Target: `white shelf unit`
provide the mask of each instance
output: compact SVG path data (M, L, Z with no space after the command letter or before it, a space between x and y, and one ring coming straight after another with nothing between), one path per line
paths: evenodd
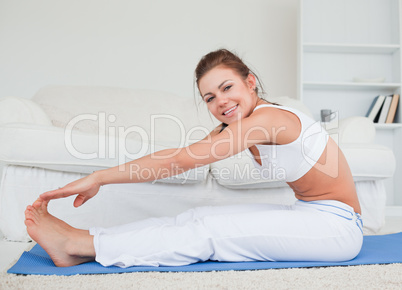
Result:
M377 95L384 95L401 94L402 80L401 32L402 28L402 0L300 0L298 42L298 97L312 112L316 120L320 119L320 109L329 109L338 112L339 119L353 116L366 116L372 102ZM376 143L382 144L394 150L397 161L397 169L394 178L386 181L389 205L402 205L402 139L402 109L399 103L394 124L376 124ZM366 82L357 82L356 78L369 80Z

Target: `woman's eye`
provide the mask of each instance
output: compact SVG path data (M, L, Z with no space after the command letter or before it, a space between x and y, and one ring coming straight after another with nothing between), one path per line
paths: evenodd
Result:
M207 98L206 102L208 103L213 100L214 97L211 97Z
M230 90L229 89L233 86L231 85L227 86L224 88L224 91Z

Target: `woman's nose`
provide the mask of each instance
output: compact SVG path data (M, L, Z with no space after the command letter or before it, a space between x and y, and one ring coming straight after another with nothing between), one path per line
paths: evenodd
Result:
M220 95L221 96L218 96L219 105L224 105L228 103L228 98L224 96Z

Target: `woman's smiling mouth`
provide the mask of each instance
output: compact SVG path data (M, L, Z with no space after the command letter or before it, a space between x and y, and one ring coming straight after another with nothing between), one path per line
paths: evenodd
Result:
M223 115L227 116L228 117L232 116L235 110L237 109L238 105L235 106L224 112L223 111Z

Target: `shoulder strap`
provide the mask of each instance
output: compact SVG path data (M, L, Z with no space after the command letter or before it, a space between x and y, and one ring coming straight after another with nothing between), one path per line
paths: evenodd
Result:
M260 108L265 107L279 107L277 105L263 104L256 106L253 111L254 111Z

